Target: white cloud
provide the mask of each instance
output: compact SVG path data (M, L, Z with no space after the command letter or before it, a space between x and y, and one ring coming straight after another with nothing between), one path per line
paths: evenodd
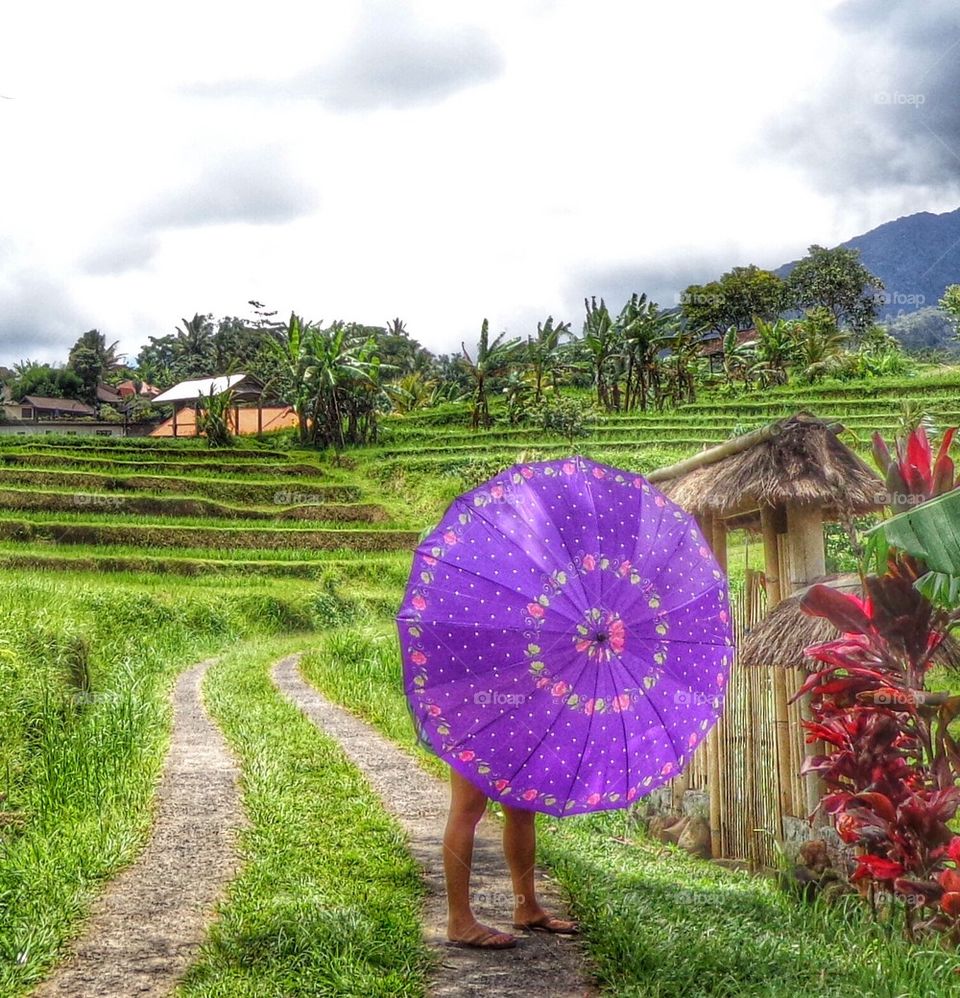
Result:
M270 5L172 0L147 16L139 5L91 1L87 4L39 3L12 6L0 37L0 91L17 99L1 102L0 212L8 248L0 264L0 364L57 348L63 358L79 332L96 325L129 353L195 311L243 315L250 297L315 318L381 322L396 314L430 348L448 351L475 337L482 317L520 336L548 313L579 322L583 296L646 291L664 300L681 285L751 261L769 267L799 256L811 242L834 243L906 211L952 208L950 183L933 173L922 187L879 187L863 197L833 190L794 147L770 151L768 122L795 123L805 101L834 93L835 68L865 48L862 22L831 18L835 0L789 5L743 0L722 4L639 4L625 0L491 0L487 4L425 0L400 5L366 0L318 5L279 0ZM908 23L917 37L933 15L916 6ZM840 168L854 152L831 146ZM850 133L869 119L854 109Z

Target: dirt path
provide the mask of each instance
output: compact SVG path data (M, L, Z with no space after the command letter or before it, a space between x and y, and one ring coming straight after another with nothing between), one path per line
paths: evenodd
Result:
M427 892L424 911L425 938L440 960L429 994L438 998L468 998L487 994L505 998L527 998L531 995L548 995L552 998L581 998L596 993L585 977L582 946L575 940L538 933L525 934L517 948L493 953L447 946L441 839L448 803L447 786L418 767L414 761L368 724L326 699L302 679L296 655L279 661L272 674L276 685L318 727L340 742L351 761L358 766L408 835L411 852L424 870ZM512 893L500 845L500 829L494 819L486 816L478 827L472 884L475 911L480 920L497 927L509 928ZM540 875L537 888L550 910L563 913L556 889Z
M173 692L174 717L171 744L156 799L155 821L151 840L134 864L111 881L93 909L85 931L61 966L34 994L38 998L65 996L76 998L122 998L169 995L193 959L210 920L216 900L239 866L234 846L236 831L245 823L237 784L238 770L224 740L205 712L201 697L201 683L211 661L203 661L180 676Z

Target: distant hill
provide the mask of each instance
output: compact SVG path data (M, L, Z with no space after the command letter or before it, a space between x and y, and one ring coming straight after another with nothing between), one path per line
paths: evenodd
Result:
M888 222L840 244L860 251L862 264L871 272L882 279L885 287L886 305L881 309L880 318L887 319L937 305L947 285L960 282L960 209L941 214L920 212ZM786 277L798 261L793 261L775 270L777 276Z

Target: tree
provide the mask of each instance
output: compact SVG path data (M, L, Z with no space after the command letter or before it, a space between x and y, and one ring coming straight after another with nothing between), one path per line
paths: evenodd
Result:
M769 322L757 317L755 324L757 335L755 347L757 360L750 372L759 376L762 382L774 385L787 383L788 369L796 354L796 345L793 328L793 324L781 319Z
M649 300L645 293L633 293L617 317L616 325L625 363L624 375L625 379L624 406L628 412L638 406L645 411L651 396L656 399L659 393L660 372L657 360L660 350L676 331L676 315L671 313L660 313L658 303Z
M211 383L208 395L198 397L196 411L197 430L206 437L208 445L212 448L227 447L234 442L229 426L229 412L233 402L233 391L229 388L216 394Z
M89 404L96 404L96 388L109 374L123 366L122 355L117 353L118 340L107 345L104 335L94 328L82 334L71 349L68 358L68 366L82 381L81 397Z
M834 314L826 307L818 307L811 310L796 326L798 332L797 341L797 361L802 377L811 383L826 375L842 356L846 335L838 329Z
M843 247L829 249L814 245L809 248L808 255L798 262L787 279L788 298L791 306L803 310L814 308L826 308L832 313L837 327L849 326L858 336L874 322L880 302L877 292L884 290L883 282L868 271L860 261L859 251Z
M554 323L553 316L548 316L542 324L538 322L536 338L528 337L526 353L533 374L534 388L534 402L539 405L543 396L543 383L548 376L552 376L553 388L558 391L558 376L563 363L561 357L561 339L570 334L570 322Z
M504 375L512 362L517 359L520 342L519 338L505 340L506 333L502 332L491 342L489 338L489 321L484 317L474 359L469 354L464 343L461 344L464 366L472 383L472 392L473 404L471 416L471 425L473 429L493 425L489 410L488 393L491 380Z
M946 288L943 296L938 303L940 308L947 313L952 318L956 325L956 336L960 340L960 284L953 284Z
M757 346L755 340L740 340L740 332L735 325L730 325L723 336L723 371L729 381L734 382L739 378L746 385L757 360Z
M27 395L56 398L80 399L84 391L84 383L77 373L68 367L56 366L29 360L24 360L15 364L13 370L14 378L10 386L11 398L18 401Z
M740 330L750 328L756 316L767 321L776 318L785 309L786 289L783 281L773 273L752 264L744 267L735 267L720 278L705 285L691 285L682 293L680 302L681 314L691 329L697 332L717 332L722 334L732 324Z
M584 299L586 315L583 326L583 344L589 356L594 383L597 393L598 405L609 411L614 407L608 384L609 367L620 346L619 330L615 326L605 303L602 297L598 306L595 296L589 300Z
M192 319L181 319L182 327L177 327L173 344L173 360L172 367L177 377L183 379L209 376L216 361L216 353L214 341L214 326L212 314L203 315L196 313Z
M311 391L310 383L313 366L313 358L310 352L310 337L315 327L292 311L286 327L276 339L268 339L265 343L267 353L274 361L274 372L265 385L265 393L274 393L283 399L293 410L298 422L299 442L305 445L310 442L310 431L308 421Z

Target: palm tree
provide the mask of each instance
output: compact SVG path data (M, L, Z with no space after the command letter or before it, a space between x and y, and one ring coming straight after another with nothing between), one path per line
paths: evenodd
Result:
M465 343L461 343L464 366L473 383L473 406L471 416L471 427L476 430L480 426L488 427L493 424L489 409L487 393L490 380L503 375L517 356L520 342L518 338L505 341L506 332L502 332L491 342L489 338L489 321L484 318L474 360L467 351Z
M598 305L593 296L590 300L584 299L586 315L583 327L583 343L589 355L594 382L596 387L598 404L609 411L612 407L608 385L609 367L620 346L619 330L615 326L603 298Z
M624 408L628 411L638 406L645 411L651 394L657 395L659 389L659 370L657 358L660 349L673 332L674 318L670 313L660 313L657 303L649 301L645 293L634 293L622 309L616 321L622 345L626 367Z
M807 313L806 317L798 323L799 333L797 344L798 365L805 380L812 383L827 374L841 357L847 337L838 328L832 312L826 308L816 308Z
M528 337L527 348L527 355L534 378L534 402L538 405L543 399L543 382L548 375L552 375L554 391L558 390L558 376L562 366L561 355L561 338L570 334L570 322L560 322L555 324L551 315L542 323L537 322L537 338Z
M757 317L753 323L757 332L756 348L757 360L750 372L758 375L765 384L785 384L788 377L788 369L796 354L796 343L794 337L793 324L782 319L767 321Z
M201 315L197 312L192 319L181 318L182 327L176 327L176 338L174 344L175 366L179 374L188 376L209 374L215 356L214 341L214 329L211 315Z
M306 322L292 311L287 326L275 337L267 337L264 342L275 363L276 372L265 387L265 393L272 391L281 396L292 408L297 418L300 444L306 444L311 440L308 422L311 394L311 371L315 362L310 352L311 335L315 329L314 324Z
M756 340L740 341L738 326L732 325L727 329L723 339L723 368L725 376L732 382L740 378L746 385L757 359Z

